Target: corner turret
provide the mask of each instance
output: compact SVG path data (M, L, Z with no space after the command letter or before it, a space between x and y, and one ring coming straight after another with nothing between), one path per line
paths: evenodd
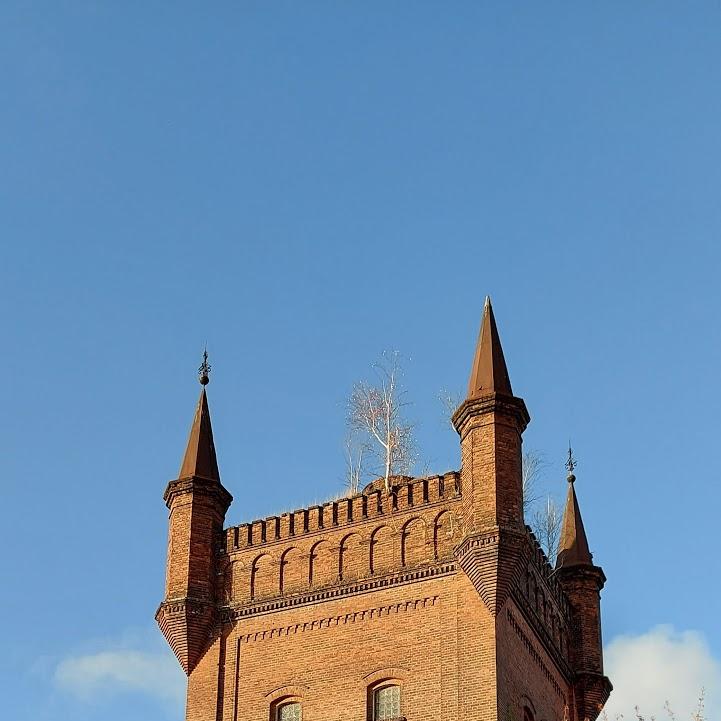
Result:
M492 614L497 614L520 572L526 539L523 512L522 471L522 434L530 419L524 401L514 396L491 303L488 296L485 301L481 326L470 377L467 398L454 413L452 421L461 438L463 515L466 538L458 548L459 563L472 580Z
M225 514L233 498L221 484L214 444L206 388L210 369L206 352L198 374L202 387L178 478L169 483L163 496L170 512L165 597L156 615L156 619L165 637L187 674L191 672L202 656L212 628L216 622L216 559L222 536Z
M556 573L570 603L572 635L570 641L570 659L575 674L574 685L575 700L579 719L591 721L596 719L609 696L612 688L610 681L603 673L603 662L600 607L600 592L605 584L606 578L601 568L593 564L575 490L576 477L573 472L577 466L570 448L567 469L568 490L556 567Z

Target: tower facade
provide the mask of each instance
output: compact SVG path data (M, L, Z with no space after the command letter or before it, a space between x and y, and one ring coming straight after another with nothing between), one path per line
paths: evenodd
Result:
M164 497L170 511L166 596L155 617L188 676L186 721L426 721L594 721L611 690L602 665L599 595L605 578L591 560L572 482L569 492L572 519L567 510L557 570L552 568L523 519L521 442L529 417L524 402L513 393L490 301L486 303L467 396L452 418L461 442L461 471L417 478L395 477L388 493L382 478L355 496L225 528L224 515L232 499L220 481L205 390L201 394L179 478L169 484Z

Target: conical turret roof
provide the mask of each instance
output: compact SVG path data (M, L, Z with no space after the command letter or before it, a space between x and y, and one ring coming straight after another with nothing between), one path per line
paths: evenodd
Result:
M191 428L185 453L178 478L195 477L200 477L212 480L220 481L220 477L214 445L210 415L205 387L203 387L200 396Z
M591 552L590 552L577 498L575 491L575 476L570 471L568 478L569 484L557 559L556 568L567 567L577 565L593 565Z
M470 377L468 392L468 399L492 393L496 393L513 396L512 389L504 356L489 296L485 301L482 322Z

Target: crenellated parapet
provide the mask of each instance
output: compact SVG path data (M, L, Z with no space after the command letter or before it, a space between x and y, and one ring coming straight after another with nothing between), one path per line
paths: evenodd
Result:
M301 537L305 535L364 522L369 519L394 516L407 510L456 499L460 496L460 472L448 472L444 474L419 478L395 477L390 493L386 493L378 482L370 484L360 494L253 521L229 528L225 532L225 548L228 552Z
M455 471L443 475L420 478L396 478L389 494L373 483L356 496L229 528L225 533L226 545L220 551L224 568L219 595L227 606L253 604L272 598L297 596L328 587L356 583L360 580L405 573L412 569L452 561L454 548L461 538L460 477Z

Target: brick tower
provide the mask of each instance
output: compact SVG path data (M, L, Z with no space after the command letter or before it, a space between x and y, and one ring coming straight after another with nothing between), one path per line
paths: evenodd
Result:
M224 517L232 498L220 482L205 388L201 392L179 478L170 482L164 496L170 512L166 594L155 617L188 676L186 721L575 721L595 720L612 687L603 674L600 621L600 592L606 577L592 562L571 476L559 558L554 571L524 521L521 476L521 436L530 418L522 399L514 397L491 305L487 299L466 398L452 418L461 441L461 471L417 478L395 477L389 493L381 478L355 496L224 529ZM208 383L207 364L203 363L200 383Z

